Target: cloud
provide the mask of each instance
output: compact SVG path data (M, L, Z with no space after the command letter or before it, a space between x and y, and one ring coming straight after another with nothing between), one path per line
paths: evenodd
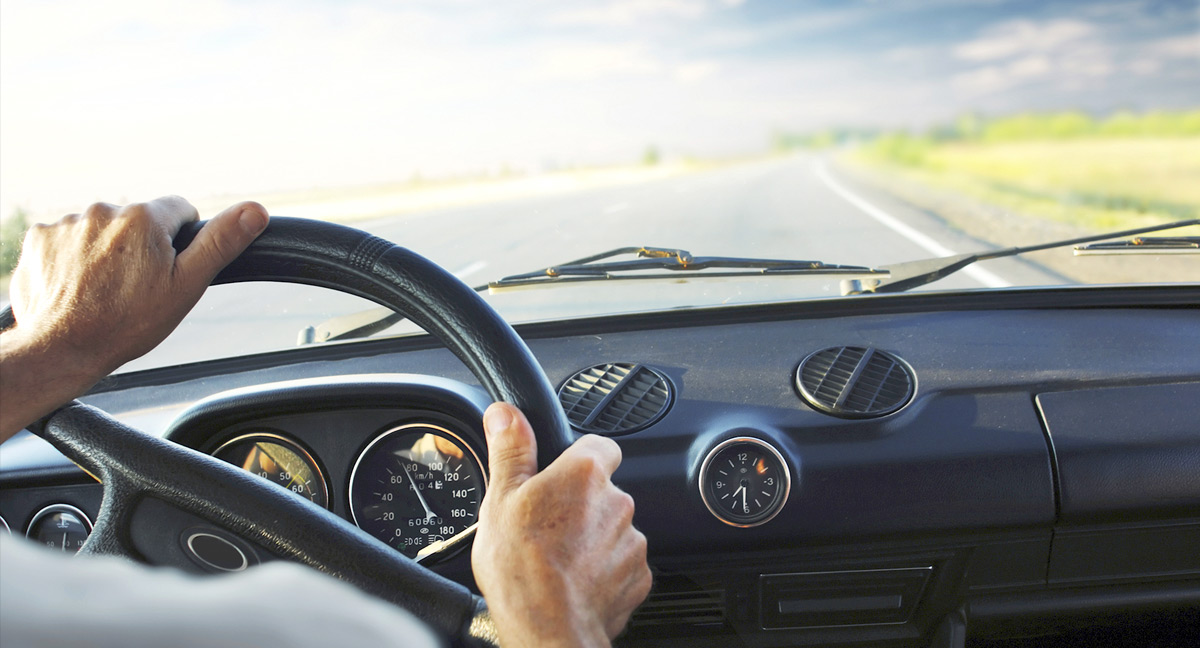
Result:
M1200 33L1192 33L1186 35L1158 40L1147 44L1145 50L1149 55L1167 58L1176 58L1185 59L1189 58L1200 59Z
M1135 49L1135 56L1123 67L1138 76L1154 76L1175 65L1195 70L1196 63L1200 61L1200 34L1189 34L1181 36L1164 38L1143 44Z
M1072 18L1061 18L1043 21L1011 20L983 28L978 37L953 46L951 52L955 59L980 66L963 70L952 77L952 85L967 96L984 96L1036 85L1055 84L1059 90L1072 91L1097 85L1116 71L1115 50L1120 44L1097 25ZM1142 63L1142 69L1148 70L1149 66Z
M1097 31L1095 26L1089 23L1071 19L1056 19L1040 23L1029 20L1017 20L1004 22L985 30L980 37L960 44L953 49L954 56L962 60L974 62L992 61L1039 52L1053 52L1093 36Z

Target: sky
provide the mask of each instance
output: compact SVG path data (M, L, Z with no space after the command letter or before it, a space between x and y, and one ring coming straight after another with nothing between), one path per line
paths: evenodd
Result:
M992 116L1030 110L1080 109L1100 113L1200 107L1200 0L1080 2L975 0L808 1L728 0L450 0L371 2L360 0L126 0L4 0L0 5L0 217L22 207L34 213L76 211L96 200L120 202L171 193L194 197L355 185L511 169L533 172L573 165L634 163L651 144L668 156L725 156L765 151L772 133L838 127L925 128L969 111Z

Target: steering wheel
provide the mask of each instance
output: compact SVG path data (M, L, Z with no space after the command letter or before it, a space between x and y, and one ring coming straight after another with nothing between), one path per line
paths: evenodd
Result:
M29 428L105 485L97 524L80 552L139 557L128 530L136 511L148 499L156 499L226 530L276 556L302 563L355 585L362 590L403 607L456 644L497 643L484 602L465 587L425 569L333 513L213 457L122 425L101 411L75 401ZM336 224L275 216L257 240L214 279L213 284L253 281L281 281L325 287L357 295L399 311L439 339L467 365L493 399L512 403L523 410L537 435L539 469L547 467L574 439L554 392L539 364L516 332L470 288L436 264L408 250L358 230ZM193 240L202 223L185 225L174 242L181 250ZM14 324L11 308L0 313L0 330Z

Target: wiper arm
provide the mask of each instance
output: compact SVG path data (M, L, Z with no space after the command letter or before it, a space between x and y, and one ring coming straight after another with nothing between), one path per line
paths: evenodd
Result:
M386 307L377 307L347 315L331 318L315 326L307 326L299 332L297 342L299 346L316 343L367 337L387 329L405 319L403 314ZM486 290L486 286L481 287Z
M705 277L729 277L771 275L827 275L831 274L886 275L887 271L861 266L827 264L819 261L762 259L730 257L696 257L686 250L642 246L620 248L534 271L510 276L472 288L475 292L492 291L551 284L608 280L649 279L675 279L678 272L695 272ZM386 329L405 319L404 315L387 308L379 307L352 314L333 318L299 332L298 345L366 337ZM636 255L633 260L600 262L623 255ZM645 273L654 270L667 270L667 273Z
M607 280L626 280L673 279L678 277L673 273L718 270L714 272L702 272L704 277L731 277L761 275L847 274L866 275L888 274L884 271L862 266L828 264L820 261L742 258L738 257L696 257L686 250L648 247L619 248L531 272L509 276L487 284L490 290L556 283ZM635 259L620 261L604 261L624 255L635 255ZM654 270L665 270L669 273L646 273Z
M969 253L907 262L881 267L891 273L889 279L842 280L842 295L901 292L942 279L978 261L1011 256L1048 249L1096 242L1200 224L1200 219L1190 219L1160 225L1063 240L1034 245L1009 248L987 252Z

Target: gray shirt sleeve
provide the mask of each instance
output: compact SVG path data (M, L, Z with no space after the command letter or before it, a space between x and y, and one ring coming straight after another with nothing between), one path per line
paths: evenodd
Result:
M194 576L164 568L154 568L111 557L69 557L53 553L23 539L0 538L0 644L6 648L44 646L135 647L142 646L191 648L203 646L304 648L310 646L398 646L424 648L440 645L429 629L409 613L325 575L292 563L272 562L238 574L206 577Z

